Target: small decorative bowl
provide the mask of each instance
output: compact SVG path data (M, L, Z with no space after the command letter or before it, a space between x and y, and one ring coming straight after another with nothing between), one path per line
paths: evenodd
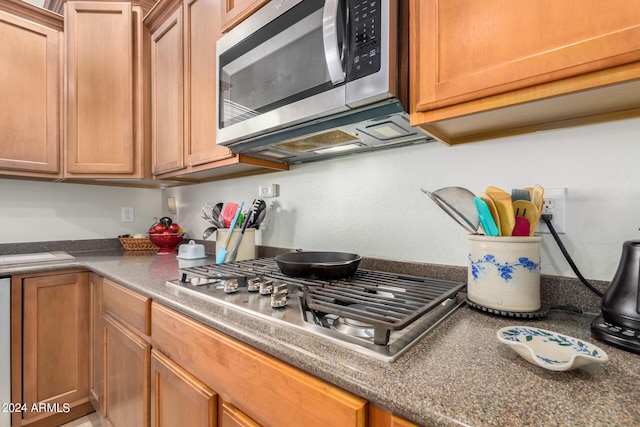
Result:
M172 254L177 252L176 247L182 240L185 234L185 233L164 233L162 234L149 234L148 237L153 244L159 248L157 252L159 254Z
M538 328L523 326L509 326L499 330L497 334L498 340L507 345L526 360L543 368L554 371L565 371L596 363L604 363L609 360L608 355L603 350L592 344L569 336Z

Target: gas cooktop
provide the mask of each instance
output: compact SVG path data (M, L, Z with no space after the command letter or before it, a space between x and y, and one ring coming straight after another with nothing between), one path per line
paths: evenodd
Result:
M414 276L360 269L350 278L330 281L294 278L283 275L272 257L254 260L200 266L181 269L179 279L167 282L168 285L228 307L277 323L303 330L358 352L389 362L398 358L464 302L464 284Z

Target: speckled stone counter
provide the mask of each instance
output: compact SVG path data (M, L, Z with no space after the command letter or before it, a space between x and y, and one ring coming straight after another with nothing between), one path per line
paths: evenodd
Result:
M81 267L96 272L252 346L364 398L402 417L421 425L442 426L626 426L640 425L640 357L596 341L590 336L589 327L593 315L553 310L545 319L532 321L515 320L486 314L464 306L460 308L394 363L385 363L346 349L323 339L202 300L164 283L176 278L180 264L202 264L214 262L213 258L183 263L174 256L109 251L72 253L76 259L42 264L23 264L0 269L0 276ZM512 324L535 325L592 342L608 352L611 361L603 365L592 365L570 372L551 372L530 364L496 340L496 330Z

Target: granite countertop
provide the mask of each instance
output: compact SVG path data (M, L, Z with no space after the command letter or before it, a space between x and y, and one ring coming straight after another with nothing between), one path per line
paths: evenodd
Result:
M112 251L73 253L75 259L35 264L25 264L0 267L0 276L68 268L86 268L150 297L159 302L305 371L336 385L417 424L432 426L510 426L514 425L575 426L627 426L640 424L640 356L610 346L591 338L589 326L594 315L554 310L544 319L536 320L509 319L483 313L466 306L461 307L395 362L386 363L341 347L323 339L202 300L179 289L165 285L165 281L175 279L180 264L203 264L215 262L213 258L183 262L173 256ZM513 324L534 326L555 331L594 343L608 353L610 361L603 365L591 365L569 372L551 372L527 362L496 339L496 330Z

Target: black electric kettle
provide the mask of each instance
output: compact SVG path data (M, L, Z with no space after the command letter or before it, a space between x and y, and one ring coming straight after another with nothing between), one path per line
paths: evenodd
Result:
M634 240L624 242L621 258L617 270L611 283L605 292L601 304L602 314L592 322L592 335L597 338L630 351L640 353L640 240Z

